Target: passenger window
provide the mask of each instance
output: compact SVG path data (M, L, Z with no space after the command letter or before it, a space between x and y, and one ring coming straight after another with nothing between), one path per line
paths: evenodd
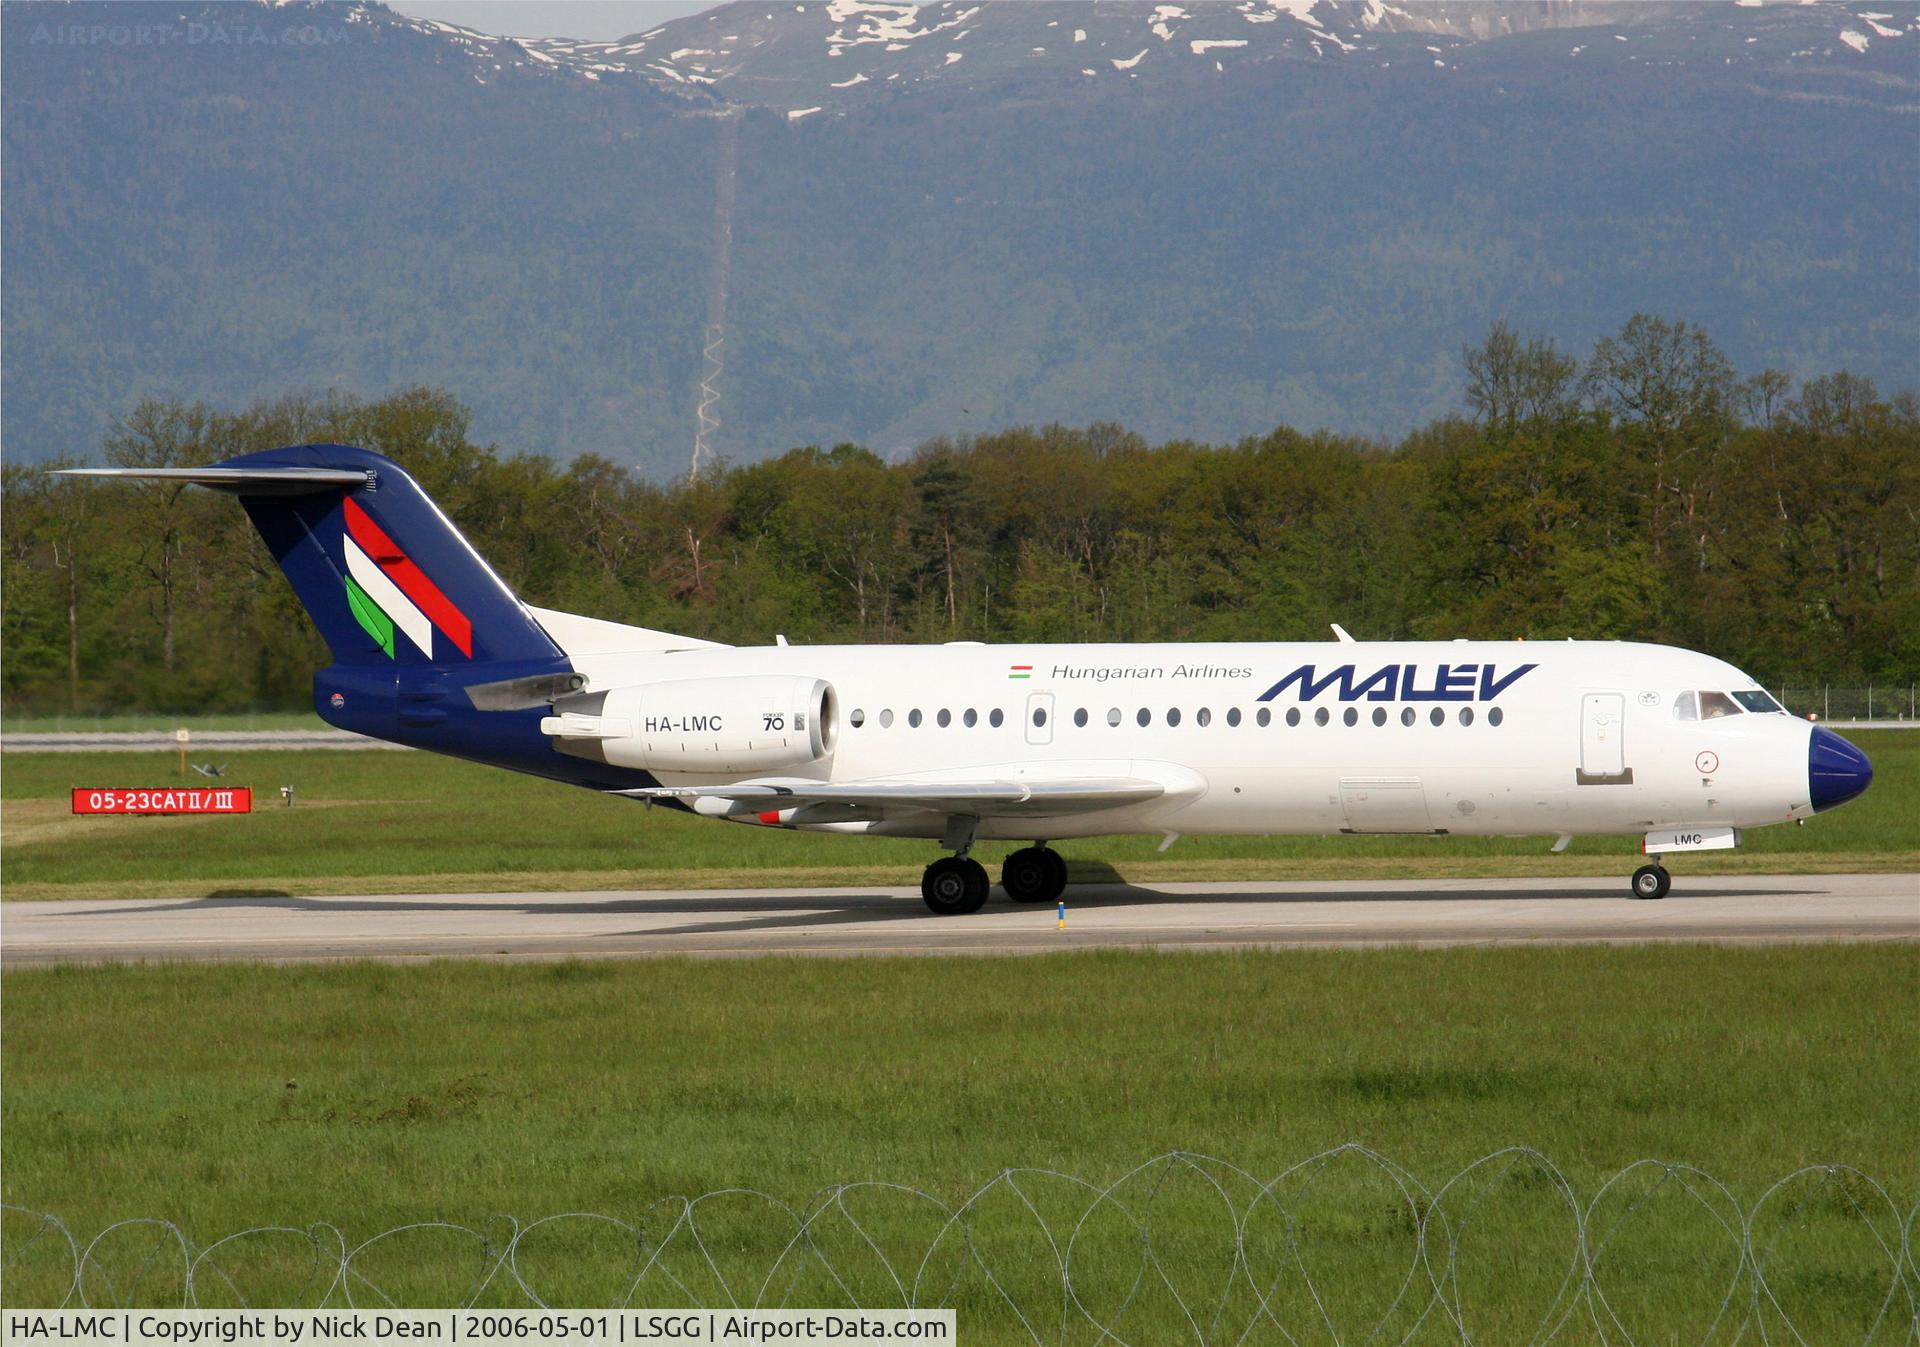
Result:
M1107 722L1110 727L1118 727L1122 722L1123 716L1122 712L1118 707L1111 708L1107 714Z
M1410 707L1405 707L1401 713L1401 723L1405 726L1410 726L1414 725L1417 717L1415 711Z
M1080 708L1075 711L1074 720L1076 727L1086 727L1089 717L1086 708Z
M990 711L989 718L990 727L997 728L1001 727L1004 721L1004 715L1001 709L995 708Z
M855 708L850 715L849 720L852 727L857 729L863 726L865 722L865 714L863 709Z
M1472 708L1468 707L1462 707L1458 714L1459 723L1463 726L1470 726L1473 722L1475 717Z
M1721 692L1702 691L1699 695L1701 719L1710 720L1741 714L1741 708L1732 698Z
M937 713L937 722L940 728L946 728L950 727L952 718L949 709L943 708Z
M1430 712L1430 723L1434 726L1441 726L1444 722L1445 714L1443 709L1436 707Z
M978 715L976 710L972 708L967 708L964 713L963 720L965 727L972 728L976 726L978 722Z
M1377 727L1384 726L1387 722L1387 712L1382 708L1376 708L1372 714L1372 723Z
M1675 719L1681 721L1696 721L1699 717L1697 694L1691 690L1678 695L1674 701L1672 713Z
M1177 727L1181 721L1181 712L1176 708L1171 708L1166 715L1166 723L1171 727Z
M918 728L922 722L922 712L917 708L913 708L908 715L908 723L910 727Z
M1323 707L1316 710L1314 718L1317 726L1324 726L1329 723L1330 717L1328 710Z
M1343 712L1343 721L1346 726L1351 727L1357 723L1358 719L1358 713L1355 708L1349 707Z
M1208 708L1202 707L1196 713L1196 724L1201 727L1206 727L1210 724L1211 718L1211 714Z
M894 717L894 713L889 709L883 709L879 714L879 723L882 728L890 728L893 723Z
M1229 727L1238 727L1241 722L1241 713L1238 707L1228 709L1226 716L1226 722Z
M1496 706L1489 709L1487 713L1487 721L1489 725L1497 727L1503 723L1503 710Z
M1149 709L1143 707L1138 710L1136 717L1137 724L1142 727L1147 727L1151 721L1151 714Z
M1044 708L1036 707L1032 713L1032 722L1035 727L1041 727L1045 725L1047 721L1047 712Z

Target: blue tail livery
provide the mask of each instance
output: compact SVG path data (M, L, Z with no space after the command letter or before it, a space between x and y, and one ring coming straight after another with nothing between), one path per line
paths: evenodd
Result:
M567 654L399 464L375 452L338 444L312 444L246 454L204 469L71 469L77 475L184 481L234 493L321 633L334 662L315 676L315 707L322 719L340 728L585 784L629 785L648 775L556 753L538 723L553 699L584 684Z

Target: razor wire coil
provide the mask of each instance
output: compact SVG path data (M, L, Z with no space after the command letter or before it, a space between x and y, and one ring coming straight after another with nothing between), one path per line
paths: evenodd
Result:
M963 1308L969 1338L1035 1344L1344 1344L1481 1343L1920 1344L1920 1204L1903 1211L1879 1181L1846 1164L1805 1165L1771 1183L1745 1208L1716 1177L1686 1164L1640 1159L1606 1178L1584 1202L1564 1173L1536 1149L1512 1146L1476 1160L1434 1187L1379 1152L1353 1143L1314 1154L1265 1179L1219 1158L1173 1150L1103 1184L1050 1168L1010 1168L949 1199L910 1185L873 1180L832 1184L798 1205L744 1186L658 1200L631 1216L571 1210L524 1223L504 1215L476 1227L439 1219L399 1225L354 1242L333 1224L253 1226L197 1246L177 1224L150 1216L114 1222L83 1242L53 1213L0 1204L0 1274L14 1304L22 1283L47 1289L35 1302L61 1308L306 1305L367 1309L521 1303L534 1308ZM1517 1337L1513 1297L1524 1289L1535 1300ZM458 1267L423 1286L419 1270Z

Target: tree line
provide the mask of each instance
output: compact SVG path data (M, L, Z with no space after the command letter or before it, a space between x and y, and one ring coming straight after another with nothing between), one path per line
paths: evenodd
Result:
M853 444L811 448L662 484L593 454L568 462L474 443L466 410L448 393L419 387L372 402L338 394L288 397L234 411L150 398L131 408L101 448L109 465L188 467L283 444L331 440L372 447L405 465L524 599L545 606L729 642L1092 641L1324 639L1333 621L1362 638L1635 638L1705 649L1771 680L1901 683L1920 677L1920 401L1843 372L1799 382L1773 369L1742 378L1705 332L1686 323L1639 314L1581 359L1499 324L1462 356L1464 410L1390 444L1284 427L1228 445L1147 442L1119 425L1051 426L929 442L895 462ZM178 485L82 482L8 463L0 481L1 704L8 713L137 709L181 711L303 706L326 651L243 514L224 496Z

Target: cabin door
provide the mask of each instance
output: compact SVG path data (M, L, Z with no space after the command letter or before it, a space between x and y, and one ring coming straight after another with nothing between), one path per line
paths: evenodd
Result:
M1580 725L1580 763L1576 776L1577 783L1582 785L1631 784L1632 772L1625 762L1624 741L1625 696L1618 693L1588 693L1582 697Z

